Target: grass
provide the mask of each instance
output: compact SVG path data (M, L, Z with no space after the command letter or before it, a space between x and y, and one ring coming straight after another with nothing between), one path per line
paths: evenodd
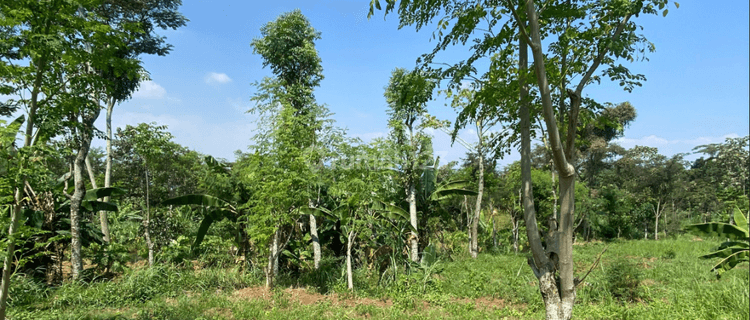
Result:
M67 283L57 288L47 289L27 279L19 278L13 282L10 319L353 319L363 318L396 319L480 319L488 318L543 319L544 311L536 281L528 266L524 255L481 254L477 259L454 255L454 261L441 261L427 273L419 271L390 278L379 285L377 277L361 268L355 275L356 294L347 293L344 280L338 272L327 271L327 295L319 295L317 287L304 291L279 288L263 297L237 296L238 289L260 286L262 278L259 273L243 273L233 269L206 269L197 271L166 266L132 271L115 280L90 283ZM587 271L604 247L608 247L599 264L579 288L574 314L576 319L749 319L750 294L747 263L727 273L719 280L709 271L714 261L697 259L699 255L710 251L719 241L692 241L691 236L657 241L640 240L576 245L574 249L577 274L582 275ZM635 268L640 277L637 298L631 301L618 298L612 294L607 275L615 271L622 272L621 261L629 261L626 265ZM305 302L306 297L315 299L316 303ZM283 287L293 284L291 279Z

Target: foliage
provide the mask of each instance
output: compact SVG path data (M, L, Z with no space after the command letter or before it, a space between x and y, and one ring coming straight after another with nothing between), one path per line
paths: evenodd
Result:
M606 275L607 290L611 293L614 298L628 302L633 302L638 300L642 295L641 283L643 276L643 274L638 264L629 259L621 258L613 263L607 270Z
M717 277L721 277L723 273L734 268L741 263L750 261L750 234L748 231L748 220L738 207L734 209L734 219L735 225L714 222L701 224L696 224L688 226L688 230L694 233L709 236L717 236L726 239L715 251L709 254L700 257L705 259L716 258L721 259L711 270L716 272Z

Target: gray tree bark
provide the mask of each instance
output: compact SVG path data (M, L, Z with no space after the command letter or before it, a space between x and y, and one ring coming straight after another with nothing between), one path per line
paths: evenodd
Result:
M313 248L314 266L315 270L319 269L321 258L321 249L320 244L317 227L316 219L314 215L310 213L309 217L310 231Z
M71 279L78 280L83 269L81 240L80 238L81 206L86 190L83 175L85 164L85 160L88 154L91 140L91 134L84 129L79 131L81 138L80 144L74 163L74 191L71 197L70 204L71 242Z
M150 268L154 265L154 244L151 237L150 231L150 224L151 220L150 211L150 203L149 190L149 186L148 163L145 166L145 175L146 203L146 216L144 221L145 235L146 242L148 250L148 262Z
M16 232L18 228L18 222L22 217L23 211L21 210L20 201L16 201L11 212L11 222L8 233L9 234L8 243L6 250L6 255L3 264L2 283L0 286L0 319L5 319L6 308L11 271L13 267L13 262L15 247L15 243L14 243ZM17 187L16 192L16 198L19 199L21 191Z
M106 123L106 133L107 137L106 144L106 162L104 184L105 188L111 187L112 163L112 114L115 102L114 98L110 98L107 104ZM109 243L111 241L111 237L108 222L108 215L107 211L100 211L99 215L102 232L104 235L104 240ZM108 196L104 198L105 203L110 201L110 197Z
M471 225L470 254L472 258L476 259L478 255L478 224L480 217L482 200L484 189L484 165L483 142L483 125L481 119L477 121L477 131L479 140L477 148L478 154L479 168L478 187L478 191L474 213Z
M416 201L416 191L414 182L410 182L407 199L409 206L410 218L410 222L413 228L411 232L411 236L410 241L411 248L410 257L412 261L417 262L419 261L418 232L417 234L418 226L417 212Z
M278 274L278 255L280 232L280 228L278 225L273 237L269 250L269 259L267 267L265 271L266 275L266 288L273 288L276 275Z
M353 284L352 263L352 255L351 253L353 245L353 242L355 235L354 231L350 231L347 238L347 255L346 259L347 281L347 285L349 290L353 291Z

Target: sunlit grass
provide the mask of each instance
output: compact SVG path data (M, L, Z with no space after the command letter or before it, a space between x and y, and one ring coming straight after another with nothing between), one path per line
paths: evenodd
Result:
M238 298L232 294L237 289L261 284L261 274L233 269L207 269L195 271L191 268L159 267L131 271L116 280L90 283L67 283L57 288L45 289L27 280L14 282L14 303L10 311L11 319L311 319L377 318L382 319L456 319L481 318L542 319L544 311L536 280L527 265L525 254L507 255L482 254L475 260L459 256L454 261L442 260L427 278L422 270L400 275L378 285L377 276L363 268L356 273L357 290L354 295L346 294L345 283L333 265L325 272L327 293L337 295L339 303L326 300L311 304L297 303L284 288L277 289L269 299ZM713 261L696 258L717 245L718 241L693 241L691 236L657 241L640 240L576 245L574 257L578 276L583 276L604 248L608 248L600 262L579 288L574 314L577 319L749 319L748 265L727 272L719 281L710 271ZM618 259L628 259L641 275L638 298L635 302L620 301L608 291L606 274ZM389 302L379 305L360 303L362 299ZM314 288L309 294L318 294Z

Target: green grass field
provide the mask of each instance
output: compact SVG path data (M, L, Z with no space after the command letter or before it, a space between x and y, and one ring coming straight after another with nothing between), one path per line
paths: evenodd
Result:
M310 283L318 282L316 287L297 283L299 277L282 277L279 288L270 292L260 287L262 278L259 272L241 272L231 269L202 269L163 267L133 270L116 279L82 284L68 283L52 290L17 275L11 291L9 319L347 319L544 319L544 311L536 280L526 263L526 256L483 253L475 261L463 255L442 260L428 270L422 269L394 277L390 272L378 283L377 275L360 269L355 278L356 293L347 293L340 268L327 267L317 274L300 277ZM747 263L727 273L718 280L709 270L715 261L696 258L718 245L718 241L695 241L689 235L680 238L657 241L629 241L576 245L574 257L579 276L583 276L604 248L608 247L599 264L579 287L574 315L575 319L749 319L749 284Z

